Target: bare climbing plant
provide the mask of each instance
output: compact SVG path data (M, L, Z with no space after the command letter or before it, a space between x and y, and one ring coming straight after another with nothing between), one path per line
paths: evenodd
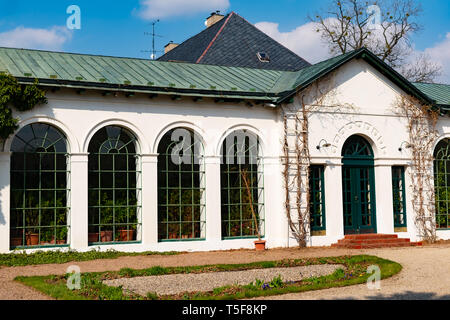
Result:
M418 233L422 240L433 243L437 240L436 231L435 214L435 196L433 170L433 147L437 138L436 124L439 114L429 106L421 104L417 99L409 96L403 96L398 98L395 104L395 108L406 118L409 137L409 149L411 153L411 166L409 172L411 183L412 196L411 200L415 218L415 223Z
M353 105L340 103L336 98L338 94L334 81L335 77L335 72L315 82L306 88L298 92L294 98L293 103L283 105L282 109L284 132L283 143L283 168L282 172L285 192L285 207L289 228L292 235L300 247L306 247L311 232L310 225L310 172L311 158L309 146L310 142L309 137L310 130L309 121L311 113L322 107L331 107L336 111L344 109L354 109Z

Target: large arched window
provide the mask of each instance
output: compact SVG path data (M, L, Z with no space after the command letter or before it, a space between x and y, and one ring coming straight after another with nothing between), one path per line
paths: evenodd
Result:
M222 148L221 181L221 192L222 238L234 238L257 237L259 232L261 237L264 236L264 201L263 168L259 138L246 130L239 130L230 134L223 143Z
M11 190L10 194L11 234L11 247L55 246L60 245L66 245L68 241L69 223L69 191L68 187L69 171L67 167L67 141L65 136L57 129L47 124L35 123L25 127L18 132L13 140L11 150Z
M141 189L140 184L141 176L140 163L137 149L138 145L135 137L127 130L118 126L109 126L101 129L94 135L89 145L89 176L88 180L89 188L88 198L89 206L89 237L88 242L91 244L139 241L141 232Z
M206 223L205 208L205 180L203 156L203 146L200 140L192 130L181 128L177 128L166 133L159 143L158 151L158 241L173 241L199 239L204 239Z
M434 170L435 192L436 216L436 225L438 229L449 229L450 227L450 177L450 139L444 139L437 144L434 155Z

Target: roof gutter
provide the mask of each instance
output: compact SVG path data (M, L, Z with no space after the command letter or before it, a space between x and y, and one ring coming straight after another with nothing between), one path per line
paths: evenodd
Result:
M114 91L143 93L168 95L197 96L216 98L225 98L236 99L255 100L265 102L269 105L274 104L278 98L278 95L269 93L261 92L224 91L195 89L187 89L171 87L160 87L140 86L90 82L82 82L66 80L48 79L38 79L38 85L44 87L60 87L78 89L87 89L103 91L108 90ZM34 79L21 77L17 77L18 83L27 84L34 83Z

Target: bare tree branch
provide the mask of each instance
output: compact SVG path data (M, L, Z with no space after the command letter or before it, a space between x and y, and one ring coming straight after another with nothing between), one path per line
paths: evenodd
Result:
M411 36L423 29L418 20L422 12L420 4L413 0L377 0L371 3L363 0L331 0L330 9L325 10L308 19L317 25L317 32L321 33L322 39L328 44L331 55L341 54L364 47L368 48L383 61L400 72L410 81L423 81L432 82L441 73L441 67L431 62L430 58L424 55L418 61L420 65L411 62L410 58L413 52L411 41ZM375 26L369 22L374 18L367 10L370 5L377 5L381 10L380 23Z

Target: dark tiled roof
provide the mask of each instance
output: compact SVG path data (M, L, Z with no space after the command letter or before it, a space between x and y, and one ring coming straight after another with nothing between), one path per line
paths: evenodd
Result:
M309 63L258 29L253 25L237 14L232 12L220 21L191 38L158 59L161 61L179 61L195 63L236 67L245 67L272 70L289 71L297 71L310 65ZM271 62L261 62L257 56L257 52L263 52L269 55Z

